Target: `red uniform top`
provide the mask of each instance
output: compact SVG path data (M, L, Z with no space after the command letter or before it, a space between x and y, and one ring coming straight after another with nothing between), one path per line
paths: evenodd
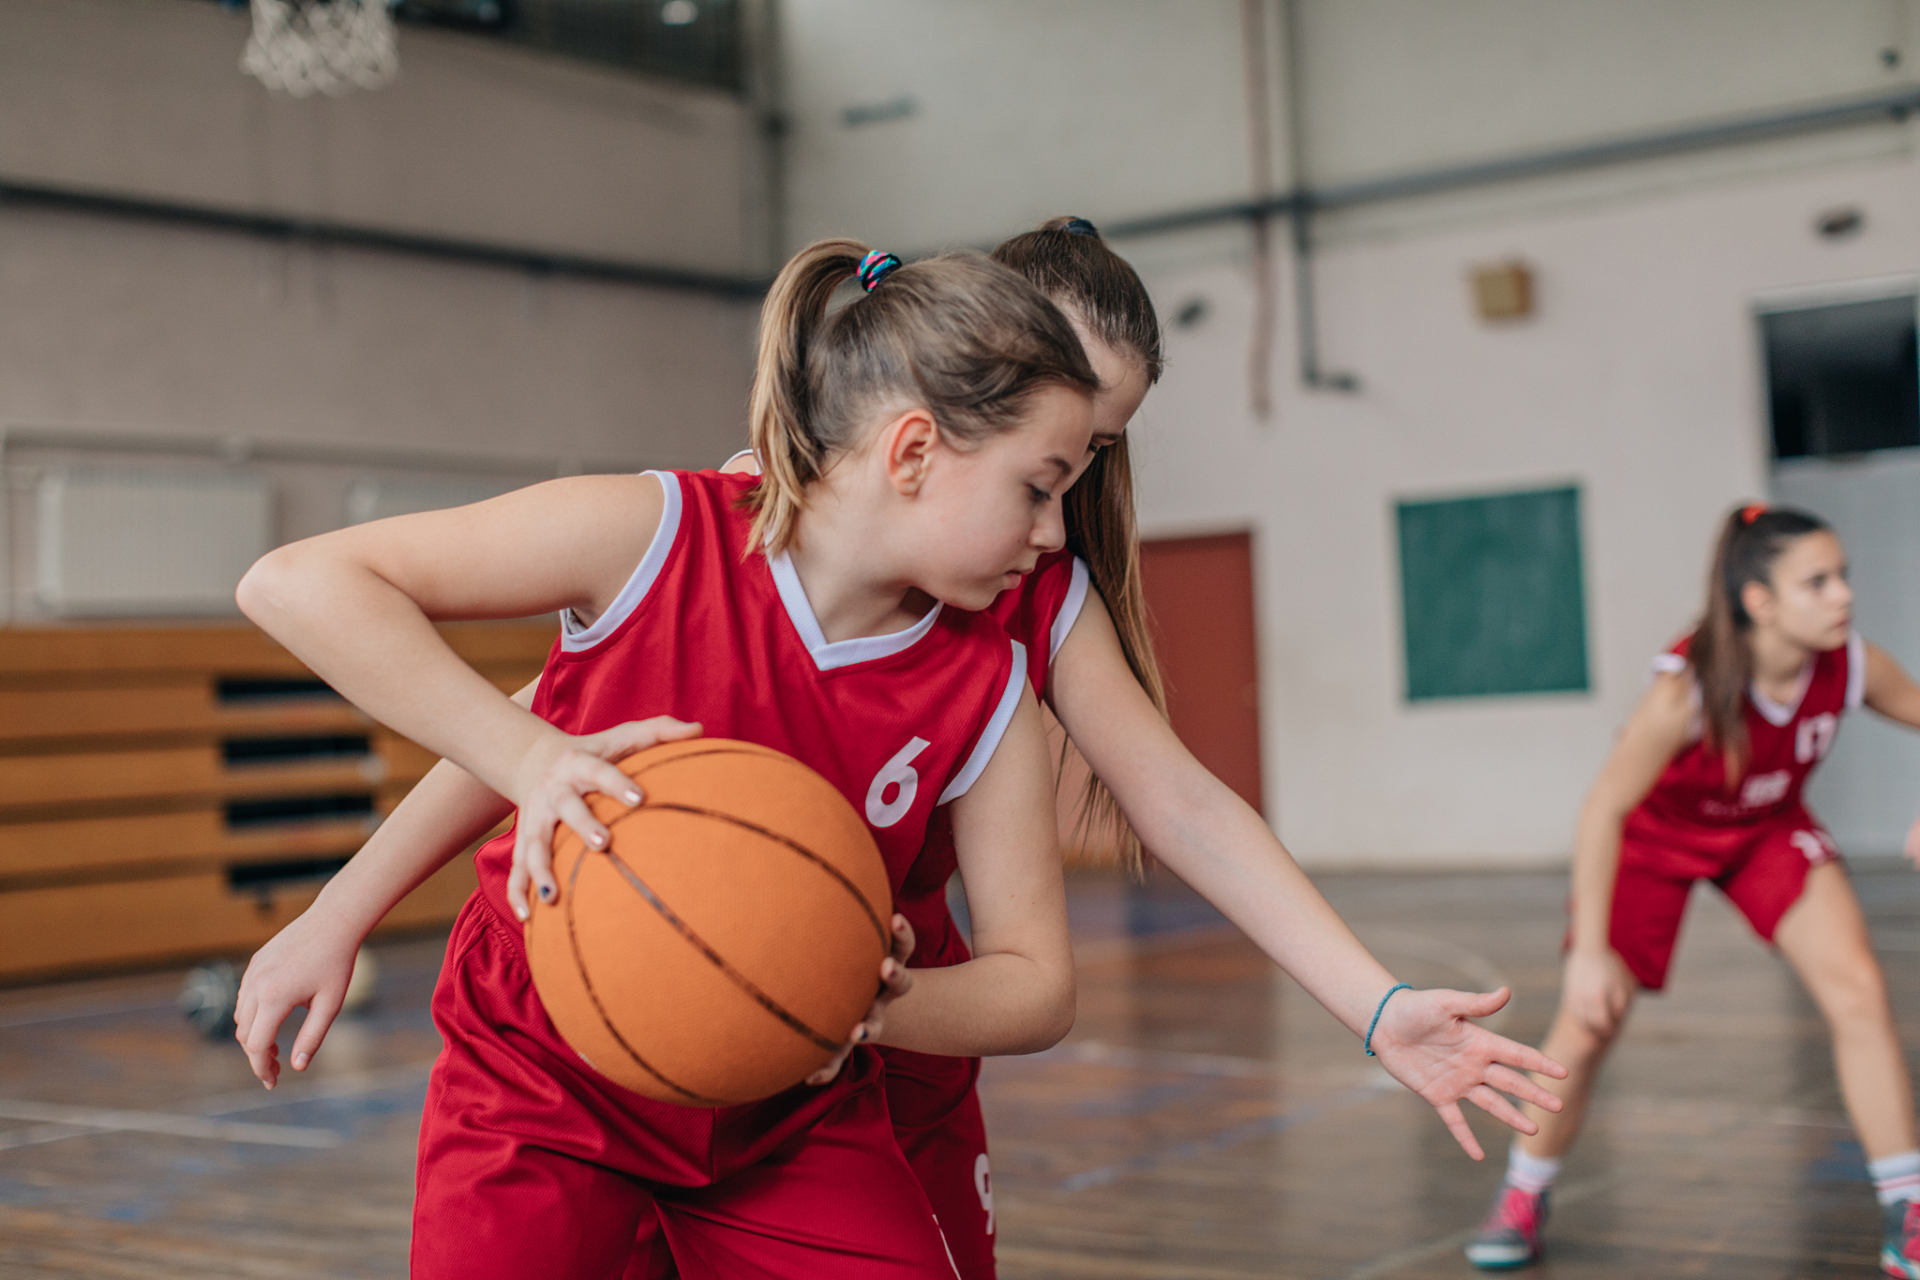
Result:
M1023 656L991 617L937 606L912 627L898 633L827 642L789 558L749 554L750 517L738 505L758 477L653 471L666 495L660 526L640 564L609 609L588 628L563 617L563 629L541 677L533 712L569 733L584 734L663 713L702 723L706 735L750 741L788 753L824 775L867 819L898 899L921 853L935 808L963 795L985 768L1017 708L1025 671ZM832 1087L801 1087L749 1107L720 1109L716 1122L725 1129L731 1113L757 1147L773 1127L787 1133L820 1114L878 1074L870 1050L861 1049ZM477 855L480 890L503 920L512 920L504 894L514 843L510 832L486 844ZM633 1108L663 1107L635 1096Z
M1084 606L1089 580L1088 566L1068 551L1045 554L1018 586L1002 592L986 610L1025 653L1027 679L1038 697L1045 692L1052 661ZM917 939L910 967L931 968L959 964L971 958L970 948L948 909L944 888L958 865L949 812L942 807L929 830L926 847L896 902L896 910L909 919ZM897 1127L919 1128L935 1124L969 1095L978 1071L978 1059L942 1057L887 1046L881 1050L887 1064L889 1104Z
M1729 852L1743 844L1758 826L1784 820L1797 823L1808 821L1801 798L1806 778L1831 749L1842 713L1862 705L1866 668L1863 643L1857 632L1840 648L1815 654L1802 678L1801 692L1795 704L1783 707L1752 687L1744 709L1750 756L1744 777L1736 790L1728 791L1723 753L1708 746L1699 734L1673 757L1653 787L1627 819L1623 834L1629 839L1711 853L1723 844ZM1688 637L1654 661L1656 672L1685 672Z

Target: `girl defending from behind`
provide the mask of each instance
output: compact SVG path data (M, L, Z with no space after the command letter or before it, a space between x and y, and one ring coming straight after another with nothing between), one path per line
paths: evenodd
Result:
M480 852L480 887L457 921L433 1005L445 1047L433 1070L421 1132L412 1268L421 1277L618 1276L627 1270L641 1222L657 1219L683 1275L911 1277L952 1275L936 1219L891 1134L871 1040L951 1055L1037 1051L1072 1023L1072 972L1042 730L1018 647L980 610L1064 541L1059 496L1088 443L1094 376L1066 319L1026 281L976 255L909 265L845 240L804 249L777 278L763 313L751 426L766 478L664 472L556 481L475 506L346 529L269 554L240 586L242 608L355 704L459 766L520 809L518 827ZM653 1102L602 1079L557 1037L535 997L520 944L528 867L549 898L548 843L559 821L602 849L608 835L583 802L594 791L637 805L644 797L609 761L651 743L705 731L781 749L823 773L867 819L898 893L921 851L935 805L950 805L959 858L976 898L976 959L923 977L910 1001L848 1030L851 1054L808 1083L752 1105L700 1111ZM430 621L561 611L564 626L528 714L453 657ZM326 971L403 892L414 871L374 862L336 878L281 958ZM243 1003L241 1039L269 1085L278 1067L258 1009ZM904 993L911 930L896 916L896 957L881 966L888 996ZM867 293L829 315L832 291L857 273Z
M1168 727L1144 617L1127 429L1162 366L1160 329L1152 302L1136 273L1084 219L1062 217L1005 242L993 255L1040 289L1068 315L1100 379L1090 443L1076 459L1065 504L1067 547L1049 553L989 607L1009 635L1024 644L1032 690L1049 701L1096 775L1093 809L1127 822L1126 859L1137 868L1140 842L1217 906L1352 1031L1394 1076L1436 1107L1469 1154L1480 1155L1459 1105L1468 1100L1526 1133L1534 1127L1495 1090L1555 1106L1556 1099L1514 1070L1558 1071L1544 1056L1471 1023L1500 1009L1507 994L1403 990L1338 917L1256 812L1199 764ZM255 955L243 985L238 1033L265 1079L278 1071L274 1037L292 1007L311 1007L292 1049L293 1066L303 1069L324 1036L346 986L355 949L390 905L505 816L507 802L445 761L413 791L310 910ZM887 1101L897 1138L927 1192L963 1280L992 1280L996 1218L975 1055L927 1053L906 1045L885 1047ZM944 889L959 850L942 817L896 901L918 936L910 963L921 986L888 1016L899 1018L942 971L974 955L947 910ZM643 1221L633 1278L672 1276L673 1262L657 1227ZM979 944L979 885L959 857ZM357 906L333 911L329 899L350 891ZM530 701L538 684L515 696Z
M1597 1073L1640 990L1662 990L1690 892L1696 880L1711 880L1796 970L1828 1022L1843 1101L1866 1153L1886 1219L1881 1266L1892 1277L1920 1277L1920 1149L1906 1064L1863 915L1833 840L1802 803L1804 781L1830 749L1843 714L1863 704L1897 722L1920 728L1920 690L1889 656L1854 633L1845 550L1825 523L1796 509L1749 506L1727 516L1712 562L1703 619L1693 632L1655 660L1653 682L1628 722L1581 812L1576 838L1569 933L1561 1004L1543 1049L1571 1069L1565 1081L1548 1084L1566 1104L1557 1115L1536 1110L1539 1132L1515 1142L1505 1181L1466 1256L1481 1268L1517 1268L1538 1258L1551 1185L1577 1135ZM1920 862L1919 823L1907 838L1908 854Z

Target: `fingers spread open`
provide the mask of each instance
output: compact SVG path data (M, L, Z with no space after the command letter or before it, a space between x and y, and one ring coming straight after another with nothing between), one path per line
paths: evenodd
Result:
M1489 1033L1493 1042L1493 1056L1495 1060L1523 1071L1532 1071L1556 1079L1565 1078L1568 1073L1566 1068L1535 1048Z
M1468 1091L1466 1098L1491 1116L1521 1133L1530 1135L1537 1132L1538 1126L1517 1109L1511 1102L1489 1086L1481 1085Z
M1561 1109L1561 1100L1531 1079L1498 1064L1489 1066L1486 1075L1486 1082L1497 1089L1546 1110L1556 1112Z
M1436 1109L1460 1147L1475 1161L1483 1160L1485 1153L1467 1123L1457 1103L1447 1103Z

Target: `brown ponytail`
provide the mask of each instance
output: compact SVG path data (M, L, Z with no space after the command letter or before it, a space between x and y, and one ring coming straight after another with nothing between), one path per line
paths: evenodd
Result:
M1745 773L1750 749L1745 722L1745 707L1753 676L1753 658L1748 636L1753 624L1741 598L1745 585L1756 582L1771 587L1772 568L1789 544L1801 536L1830 529L1824 521L1806 512L1784 507L1745 506L1729 514L1722 526L1710 569L1705 610L1689 642L1687 659L1700 689L1706 744L1723 755L1727 791L1734 790Z
M895 268L838 311L827 311L834 290L858 274L868 246L843 239L817 242L800 251L778 274L763 305L755 379L750 402L750 442L759 459L763 477L746 500L755 513L754 543L776 553L791 544L807 485L819 479L838 456L857 444L875 412L920 405L931 412L943 435L959 444L973 443L1016 427L1033 394L1055 384L1091 394L1099 383L1069 322L1045 295L1013 272L977 253L948 254Z
M1137 274L1083 218L1057 217L998 246L992 257L1023 275L1103 343L1141 363L1150 384L1157 381L1164 367L1160 328L1152 301ZM1142 589L1133 482L1127 438L1123 436L1100 451L1065 497L1064 510L1070 549L1088 564L1091 580L1111 614L1124 657L1139 683L1163 718L1166 713L1164 690L1153 649ZM1109 790L1090 772L1081 800L1077 841L1092 848L1105 833L1115 835L1120 863L1137 876L1142 868L1142 847Z

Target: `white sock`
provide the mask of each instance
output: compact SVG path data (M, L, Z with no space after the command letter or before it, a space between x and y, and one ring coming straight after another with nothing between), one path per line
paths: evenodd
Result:
M1878 1200L1883 1206L1899 1202L1920 1200L1920 1150L1912 1150L1868 1162L1868 1170L1874 1182Z
M1539 1194L1551 1188L1563 1162L1560 1158L1546 1158L1531 1156L1516 1143L1511 1148L1505 1179L1506 1183L1530 1194ZM1915 1173L1920 1173L1920 1153L1916 1153ZM1915 1178L1916 1183L1920 1183L1920 1178Z

